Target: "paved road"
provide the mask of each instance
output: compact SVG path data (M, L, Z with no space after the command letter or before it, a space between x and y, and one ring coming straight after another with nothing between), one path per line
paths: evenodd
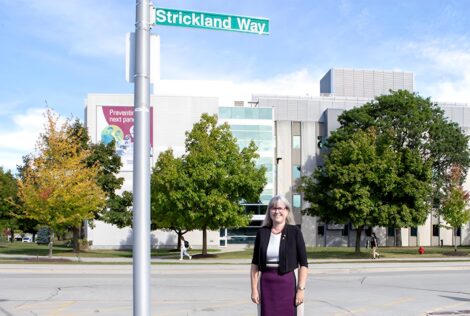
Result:
M393 263L376 262L315 264L311 265L306 297L305 314L342 316L355 315L411 315L470 315L470 262L435 262ZM132 315L132 265L102 265L0 264L0 316L47 316L98 315L115 316ZM176 265L152 265L152 316L186 315L207 316L231 315L240 316L256 315L255 306L249 300L249 264L176 264ZM452 311L460 311L460 314L448 314Z

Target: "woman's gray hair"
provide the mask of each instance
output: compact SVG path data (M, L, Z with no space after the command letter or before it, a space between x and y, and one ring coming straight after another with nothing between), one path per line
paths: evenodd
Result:
M286 219L286 224L293 225L295 225L295 220L293 215L291 206L289 202L285 197L280 195L277 195L272 197L268 205L264 220L263 221L262 226L268 227L272 227L273 225L272 218L271 220L270 213L271 209L279 202L282 202L285 206L288 212Z

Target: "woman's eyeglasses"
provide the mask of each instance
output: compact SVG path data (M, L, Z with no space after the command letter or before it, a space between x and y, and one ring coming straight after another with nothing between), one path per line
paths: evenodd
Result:
M275 208L271 208L270 211L273 212L286 210L286 208L284 207L273 207Z

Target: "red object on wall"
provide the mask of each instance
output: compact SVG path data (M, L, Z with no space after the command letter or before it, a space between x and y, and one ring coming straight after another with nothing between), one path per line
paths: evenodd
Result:
M418 251L420 255L424 254L425 250L424 247L420 246Z

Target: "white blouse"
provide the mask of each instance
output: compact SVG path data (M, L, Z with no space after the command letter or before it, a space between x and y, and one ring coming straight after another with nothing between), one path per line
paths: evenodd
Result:
M272 263L276 262L277 264L279 261L279 252L281 237L282 233L276 234L275 234L271 232L271 233L267 249L267 263L271 262Z

